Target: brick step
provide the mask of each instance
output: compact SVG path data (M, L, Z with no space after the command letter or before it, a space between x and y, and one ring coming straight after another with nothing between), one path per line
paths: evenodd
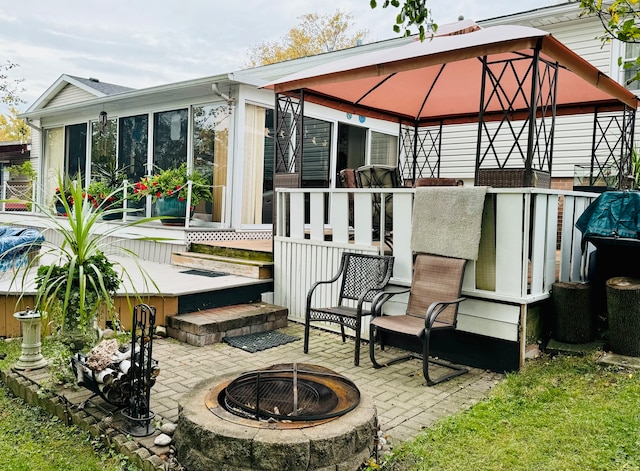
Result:
M254 303L252 304L240 304L209 309L185 314L181 314L167 318L167 333L171 337L195 346L201 346L221 342L224 337L231 337L272 330L286 327L288 322L288 311L285 307L264 303Z
M174 265L205 270L222 272L230 274L259 279L271 279L273 276L273 262L235 258L192 252L177 252L172 254L172 264Z

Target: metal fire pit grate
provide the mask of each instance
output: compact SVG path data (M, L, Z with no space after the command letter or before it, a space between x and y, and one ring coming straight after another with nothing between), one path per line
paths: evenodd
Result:
M228 411L239 416L256 420L267 419L294 421L309 421L322 420L344 415L359 404L360 394L355 384L346 378L328 369L314 365L293 363L275 365L266 369L245 373L234 380L223 390L221 402Z

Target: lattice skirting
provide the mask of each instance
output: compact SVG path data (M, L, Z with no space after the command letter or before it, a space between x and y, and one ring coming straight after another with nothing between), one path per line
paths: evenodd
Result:
M259 240L269 240L272 236L272 230L241 231L226 230L213 230L209 231L186 231L186 238L188 243L193 243L211 241Z

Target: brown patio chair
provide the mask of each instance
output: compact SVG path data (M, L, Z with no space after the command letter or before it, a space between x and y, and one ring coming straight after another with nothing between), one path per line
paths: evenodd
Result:
M310 322L319 321L339 324L342 336L342 341L346 342L345 327L355 330L355 348L354 365L359 366L362 317L371 315L370 304L374 297L384 289L391 277L394 258L389 256L343 252L339 269L335 276L329 280L314 283L308 293L305 317L304 352L308 354ZM339 290L336 304L326 307L312 307L312 301L317 288L325 284L331 284L339 282Z
M383 292L374 299L372 313L373 317L370 326L370 357L375 369L413 358L421 359L423 363L423 373L428 386L439 383L468 372L468 369L443 361L429 358L431 332L456 328L459 303L465 299L460 297L466 260L427 254L418 254L415 261L411 288ZM422 354L412 352L383 363L378 362L375 357L375 339L379 340L383 350L385 334L395 334L420 340L422 347ZM382 305L395 294L410 292L405 315L382 315ZM434 380L429 376L429 363L445 366L453 371Z

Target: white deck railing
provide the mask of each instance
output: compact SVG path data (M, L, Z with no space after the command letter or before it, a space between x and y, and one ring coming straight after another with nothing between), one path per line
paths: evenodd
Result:
M411 281L412 263L411 240L413 189L280 189L276 191L277 219L274 236L275 284L275 302L288 307L291 318L303 320L307 292L313 281L330 278L336 271L343 250L367 253L392 253L395 257L393 283L409 285ZM481 259L467 264L463 285L463 294L474 299L525 306L548 298L554 280L575 281L580 280L581 236L573 224L597 194L528 188L512 189L490 189L487 195L492 216L483 221ZM374 194L393 195L393 242L391 247L373 239L374 232L385 233L385 227L373 232L372 198ZM323 294L329 300L335 293L328 291ZM350 198L353 202L351 217L349 205ZM516 318L515 325L522 321Z

